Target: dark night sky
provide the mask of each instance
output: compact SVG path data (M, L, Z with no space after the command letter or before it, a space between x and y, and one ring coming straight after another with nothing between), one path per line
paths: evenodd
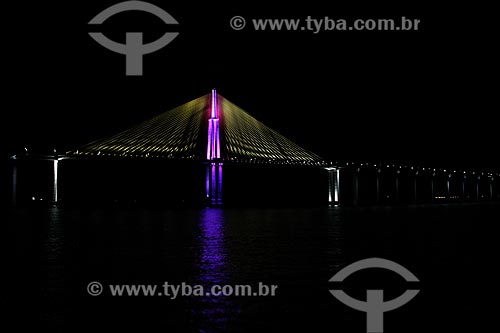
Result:
M409 161L420 164L461 166L498 167L496 125L491 115L496 106L491 102L496 92L490 78L493 74L488 59L492 40L481 26L474 27L472 23L480 14L469 8L448 6L444 8L408 4L396 6L382 3L368 5L357 2L321 5L311 2L275 7L254 2L223 6L214 1L201 5L184 1L149 1L163 8L179 21L180 36L164 49L144 57L144 77L128 77L124 75L125 57L105 49L89 38L87 22L102 10L119 1L97 1L71 2L53 1L49 3L13 5L6 12L9 35L2 38L9 46L4 71L3 127L2 155L14 153L26 145L38 150L69 149L114 133L206 93L214 86L224 96L266 124L303 146L331 160ZM401 16L420 18L422 30L417 32L322 32L316 35L310 32L232 31L228 23L233 14L248 18L303 18L307 16L343 18L397 18ZM107 21L103 29L115 40L123 40L125 31L145 31L146 40L154 40L166 30L160 21L146 13L126 13Z

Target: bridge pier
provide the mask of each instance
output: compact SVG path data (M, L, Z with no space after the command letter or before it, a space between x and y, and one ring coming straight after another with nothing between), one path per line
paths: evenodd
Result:
M494 200L494 176L491 176L490 179L490 200Z
M461 186L462 194L461 192L462 201L466 201L465 184L466 176L465 174L462 178L462 182Z
M481 199L480 192L480 183L481 177L479 176L477 176L476 181L476 200L480 201L479 200Z
M492 200L493 198L493 184L494 183L490 182L489 187L489 199Z
M206 172L206 197L212 205L219 205L223 203L222 196L222 163L212 162L207 165Z
M435 199L434 192L434 181L435 173L432 173L431 178L431 201L432 203Z
M451 194L450 183L452 175L450 174L448 174L446 181L446 199L449 200L451 199Z
M58 172L59 167L58 162L60 162L56 159L54 159L53 162L53 177L52 196L52 203L56 205L59 199L58 187L58 178L59 170Z
M396 203L399 202L400 196L399 185L399 181L400 169L396 170L395 181L395 201Z
M418 172L417 170L413 176L413 203L417 203L418 199L417 186L417 182Z
M353 205L357 205L358 204L359 196L359 173L360 169L358 168L354 170L353 177Z
M337 168L326 168L326 169L328 173L328 202L329 206L336 205L340 204L339 203L339 194L340 170Z
M376 203L379 204L380 202L380 178L381 170L379 167L376 172Z

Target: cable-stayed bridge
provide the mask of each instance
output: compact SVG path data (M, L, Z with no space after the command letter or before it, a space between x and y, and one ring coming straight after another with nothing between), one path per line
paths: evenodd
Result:
M299 146L274 130L268 127L228 100L221 96L213 89L210 94L203 96L163 113L132 128L106 138L98 140L66 153L69 157L165 159L198 161L207 164L206 179L206 196L212 204L222 204L222 176L224 163L241 163L298 166L327 166L326 162L319 156Z
M441 201L463 201L498 200L500 196L498 189L499 174L491 171L476 171L456 169L447 170L414 166L375 163L332 163L301 147L259 121L248 113L213 90L209 93L161 114L127 130L89 143L60 156L30 156L26 153L14 156L12 160L49 160L52 166L52 187L49 199L45 193L46 201L61 202L61 179L60 164L72 161L83 164L87 161L113 161L113 165L105 173L101 167L93 171L96 179L103 182L122 167L124 160L139 161L127 175L154 172L145 161L163 161L181 164L181 169L194 181L178 182L176 188L198 187L197 182L203 183L203 202L217 206L225 202L223 192L233 199L236 195L244 201L267 196L272 200L277 200L281 197L296 197L315 198L319 201L333 205L341 203L352 204L423 203ZM13 202L17 200L19 169L14 162L12 181ZM249 187L262 187L259 195L245 196ZM166 182L161 191L173 191L174 179ZM152 184L157 182L158 176L141 182ZM157 171L161 174L168 173L163 163ZM86 185L85 181L67 187L77 188ZM128 176L122 182L130 182L134 177ZM147 191L147 187L141 186L137 191ZM41 195L32 195L31 199L36 200ZM100 191L96 190L92 195L97 195ZM80 175L89 170L82 171L78 171ZM124 184L115 183L118 187Z

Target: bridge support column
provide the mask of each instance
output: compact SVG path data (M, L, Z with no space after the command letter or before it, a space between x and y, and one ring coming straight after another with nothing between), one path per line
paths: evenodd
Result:
M465 186L466 175L464 175L462 179L462 201L466 201L466 197Z
M218 205L222 204L222 163L212 162L207 165L206 174L206 197L212 205Z
M450 182L451 180L452 175L450 173L447 177L447 184L446 182L447 188L447 200L450 200L451 198Z
M434 172L431 176L431 201L434 201L435 200L434 191L434 180L435 174Z
M379 167L376 172L376 203L379 204L380 202L380 176L381 170Z
M395 182L395 201L398 202L399 202L399 180L400 170L398 170L396 171Z
M53 177L52 196L52 203L55 204L57 203L59 199L59 195L58 190L59 188L58 183L59 179L58 181L59 172L58 171L59 167L58 163L60 162L56 159L54 159L53 162Z
M418 199L417 187L417 183L418 171L416 171L413 178L413 202L416 203L417 203Z
M353 174L353 205L357 205L358 204L359 196L359 181L358 176L360 168L359 170L359 168L355 170Z
M480 181L481 177L479 175L476 179L476 199L479 200L481 199L480 194Z
M330 206L339 204L339 189L340 173L338 168L327 168L328 176L328 203Z
M492 200L494 199L493 187L493 183L494 179L493 177L490 178L489 191L489 199Z

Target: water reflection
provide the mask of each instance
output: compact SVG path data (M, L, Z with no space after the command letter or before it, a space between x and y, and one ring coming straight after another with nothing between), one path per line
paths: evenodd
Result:
M13 166L12 171L12 196L11 201L12 207L16 207L17 201L17 174L18 174L17 170L17 166Z
M416 265L419 276L427 277L431 289L427 294L430 306L424 309L414 302L417 310L440 314L440 308L431 306L452 300L451 307L459 303L452 294L468 276L448 286L455 276L475 270L463 258L474 258L469 245L471 239L483 239L485 228L471 228L471 222L482 216L481 226L494 225L499 219L499 205L464 205L397 207L335 207L328 209L225 209L181 210L175 212L109 209L71 210L60 208L35 207L28 210L15 209L11 224L16 229L19 273L22 308L17 312L24 322L34 317L53 331L83 326L90 329L97 323L112 328L129 328L136 324L143 329L145 325L173 332L199 332L322 331L322 327L330 327L334 317L337 332L347 332L354 327L362 328L357 315L330 296L328 279L348 264L360 259L376 256ZM253 284L258 281L279 285L277 297L184 297L173 300L162 297L91 297L86 295L85 287L88 282L101 279L118 283L160 283L164 280L209 286L216 284ZM392 321L396 328L406 329L405 318L399 323ZM444 326L449 322L431 317ZM426 331L418 324L414 331Z
M58 208L54 207L48 209L47 216L46 232L42 237L40 256L40 261L42 264L41 277L43 281L47 281L41 287L41 294L45 305L40 319L50 322L53 325L58 325L62 323L66 314L65 293L67 286L67 277L65 263L65 259L69 254L65 252L66 248L65 239L65 232L62 221L61 213Z
M200 211L200 220L199 250L200 256L199 260L200 282L207 285L226 283L228 276L228 260L224 238L224 225L223 210L215 208L208 208Z
M216 208L207 208L200 211L199 219L198 256L196 284L204 285L205 291L209 291L212 286L217 285L231 284L231 266L226 248L225 237L225 228L224 213L222 209ZM219 296L206 296L197 298L192 305L194 321L200 325L198 328L200 332L215 332L228 331L228 326L231 320L237 312L236 306L229 297Z
M345 241L345 232L343 222L346 219L341 216L342 211L338 206L328 209L325 219L327 222L327 228L328 242L326 247L325 245L325 253L328 263L328 272L336 272L347 264L344 251Z

